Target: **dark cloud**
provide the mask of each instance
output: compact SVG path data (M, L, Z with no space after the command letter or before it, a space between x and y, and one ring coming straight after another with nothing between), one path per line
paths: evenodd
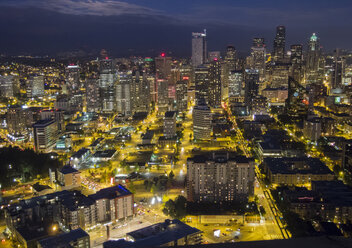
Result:
M139 5L128 3L123 1L109 0L29 0L25 1L17 0L15 1L7 1L2 4L12 6L32 7L36 8L40 8L65 14L80 15L112 16L125 15L125 14L138 15L159 15L163 12Z
M40 54L53 54L60 52L81 49L92 51L98 51L102 48L106 48L116 56L123 56L134 54L154 55L161 50L171 51L180 56L190 56L191 32L208 28L209 50L223 50L226 45L230 43L235 45L240 51L248 52L251 44L251 38L256 36L263 37L267 40L267 47L271 49L276 25L287 25L287 44L298 43L305 45L312 32L317 32L325 49L332 49L337 47L349 48L352 43L352 33L346 31L352 28L351 4L346 4L346 8L328 5L326 0L322 0L314 7L310 0L297 7L290 2L282 1L278 4L274 4L274 0L261 1L257 0L236 1L230 0L213 1L209 0L179 0L175 1L163 0L132 0L128 1L96 0L0 0L0 28L1 32L0 47L0 52L15 54L25 53Z

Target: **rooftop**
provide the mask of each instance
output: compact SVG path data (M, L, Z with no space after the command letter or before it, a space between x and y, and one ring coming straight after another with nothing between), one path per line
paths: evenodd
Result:
M71 166L70 165L66 165L60 169L60 172L63 174L77 173L78 172L79 174L79 171L75 169Z
M76 152L76 153L71 156L74 158L80 158L85 154L91 150L85 148L81 148L81 149Z
M174 111L168 111L166 112L165 113L165 118L172 118L176 117L176 112Z
M38 192L42 191L46 189L53 189L49 186L47 185L42 185L37 182L38 183L33 184L32 187L36 192Z
M334 173L322 162L317 158L299 157L301 158L293 157L294 158L288 157L284 157L282 158L264 158L264 162L273 174L317 174L315 175L322 174L330 174L334 175Z
M63 233L56 236L50 237L39 241L40 246L43 248L63 247L71 247L70 244L72 242L85 237L89 237L89 235L84 231L80 228L78 228L67 233Z
M33 125L34 128L43 127L50 125L53 123L55 123L55 120L49 119L45 119L47 120L40 120L38 121L34 124Z
M129 242L125 240L111 241L105 242L104 245L105 248L122 248L157 247L193 234L201 233L201 231L182 222L178 220L165 220L165 222L155 224L126 234L135 241L133 242Z
M94 157L99 158L109 158L113 157L116 152L116 150L105 150L103 151L97 151L94 155Z
M94 194L89 196L95 200L104 199L113 199L119 196L131 195L132 194L128 189L123 186L119 184L120 185L112 186L114 187L105 188L100 190Z
M207 161L214 161L218 163L226 163L229 161L234 161L238 163L248 163L253 159L249 158L244 157L246 156L241 156L235 153L229 153L225 151L226 152L203 153L192 157L187 159L188 161L192 161L195 163L204 163Z

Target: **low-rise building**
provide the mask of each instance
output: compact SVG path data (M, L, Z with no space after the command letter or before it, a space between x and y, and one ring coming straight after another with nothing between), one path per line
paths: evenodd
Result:
M110 222L124 219L128 218L132 218L134 214L134 197L132 193L126 188L121 185L118 185L113 187L102 189L95 194L88 196L94 200L96 205L97 211L97 222L103 223L106 222Z
M279 185L310 186L312 181L331 181L335 179L334 173L322 162L317 158L300 157L300 158L295 157L291 157L275 158L265 158L263 163L265 172L271 184Z
M134 231L130 232L126 234L126 239L123 239L115 241L108 241L104 243L104 248L124 248L126 247L131 248L154 247L176 247L186 245L196 245L201 243L202 239L202 232L196 228L190 226L176 219L174 220L165 220L165 222L159 223Z
M165 113L164 120L164 127L163 132L165 137L170 138L176 136L176 112L174 111L168 111Z
M57 175L57 179L61 186L66 189L77 187L81 186L81 179L80 172L71 166L70 165L66 165L59 170Z
M327 221L343 223L347 223L352 221L352 190L342 182L337 180L332 181L313 181L311 191L305 188L285 189L280 190L282 195L282 200L286 202L290 210L300 215L301 218L306 219L312 219L318 216L323 221Z
M86 160L89 156L90 154L90 150L85 148L81 148L81 149L76 152L76 153L71 156L70 161L70 165L74 167L74 168L78 168L80 164Z
M113 150L107 150L99 151L95 152L95 153L92 158L92 161L95 162L110 161L115 155L116 157L117 151L112 149Z
M51 248L58 247L83 248L90 248L90 239L89 234L80 228L78 228L67 233L63 233L55 236L40 240L37 247L40 248Z
M7 228L14 234L18 228L25 228L29 225L38 226L43 226L45 219L45 223L58 223L66 231L73 230L79 228L86 229L95 227L98 224L109 223L134 217L134 196L129 190L121 185L115 186L103 189L94 194L87 196L76 190L70 191L65 190L45 195L19 201L19 203L13 204L5 209L5 216Z

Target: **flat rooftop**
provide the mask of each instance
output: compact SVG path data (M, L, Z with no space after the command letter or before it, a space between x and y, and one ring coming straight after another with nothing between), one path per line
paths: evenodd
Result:
M273 174L313 174L317 175L322 174L329 174L334 175L334 173L322 162L317 158L312 158L304 157L298 158L285 157L281 158L264 158L264 162L269 169Z

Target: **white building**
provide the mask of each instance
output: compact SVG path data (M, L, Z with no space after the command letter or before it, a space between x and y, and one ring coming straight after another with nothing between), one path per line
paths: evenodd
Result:
M196 67L202 64L206 63L207 59L207 47L206 34L206 30L204 30L204 33L192 33L192 64L195 68Z

